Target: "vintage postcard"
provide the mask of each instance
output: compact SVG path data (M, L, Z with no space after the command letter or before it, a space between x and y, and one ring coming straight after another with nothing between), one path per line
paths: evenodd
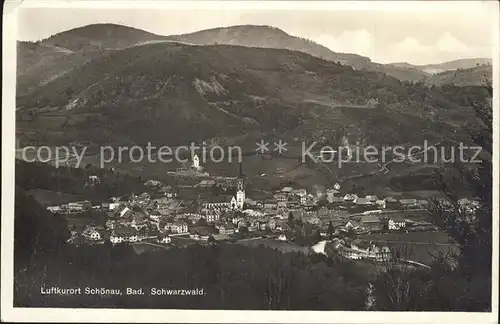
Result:
M495 1L291 1L24 1L6 1L3 14L2 223L2 321L280 323L491 323L498 322L498 112L499 4Z

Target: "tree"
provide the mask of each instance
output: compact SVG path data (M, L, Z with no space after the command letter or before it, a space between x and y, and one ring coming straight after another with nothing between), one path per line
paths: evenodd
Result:
M330 241L333 237L334 232L334 228L331 220L330 219L328 226L327 232L329 236Z
M491 309L491 276L492 242L492 154L493 132L491 99L493 93L491 85L487 85L486 90L489 97L484 102L476 101L470 103L481 123L479 127L475 127L470 130L470 137L474 143L482 148L481 161L478 165L465 165L455 164L453 169L441 173L439 179L441 190L446 197L446 201L433 201L430 211L432 219L437 226L447 231L459 246L458 266L450 274L458 279L457 283L464 284L463 290L468 290L474 297L464 295L460 296L449 296L454 307L470 310L482 311ZM477 201L478 205L475 209L471 209L459 203L460 193L456 191L460 183L472 192L473 199ZM468 278L462 281L461 278Z
M244 226L242 226L241 228L240 226L239 233L240 233L244 236L246 236L249 232L249 231L248 227Z
M449 234L459 247L459 254L439 254L432 263L430 272L406 268L403 272L391 267L377 277L376 291L377 299L377 309L406 310L422 309L433 310L491 311L491 303L492 215L492 164L491 160L492 144L492 109L490 100L485 102L476 101L469 103L481 122L470 130L471 141L482 148L481 161L478 165L457 163L440 171L436 182L440 187L445 200L432 200L429 209L429 215L434 224ZM476 208L471 208L458 201L465 191L470 192L477 203ZM492 87L487 86L487 94L492 97Z
M215 238L211 235L210 235L207 241L209 244L215 244L216 242Z
M199 219L196 225L199 226L206 226L208 224L206 220L205 221L205 217L204 219L203 217Z
M288 214L288 218L287 222L289 226L293 227L294 225L295 218L294 217L292 212L290 211Z

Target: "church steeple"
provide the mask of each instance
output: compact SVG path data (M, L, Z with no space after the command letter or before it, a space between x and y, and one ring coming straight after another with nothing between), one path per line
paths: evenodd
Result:
M236 199L238 209L243 209L243 207L245 200L245 191L243 177L242 167L242 163L240 161L239 166L239 174L237 182Z

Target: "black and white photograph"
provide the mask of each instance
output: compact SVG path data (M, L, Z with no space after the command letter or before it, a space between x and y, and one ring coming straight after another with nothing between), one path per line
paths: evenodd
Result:
M200 322L341 322L470 323L498 322L498 71L499 4L495 1L318 1L138 1L27 1L6 1L3 20L13 29L4 28L2 128L2 320L52 321L60 311L65 321Z

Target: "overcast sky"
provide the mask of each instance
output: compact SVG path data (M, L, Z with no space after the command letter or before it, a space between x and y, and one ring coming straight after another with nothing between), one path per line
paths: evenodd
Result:
M343 9L327 10L323 7L307 6L308 10L297 10L296 6L281 3L282 9L265 10L254 8L240 8L232 6L223 6L216 10L195 6L190 8L160 9L122 9L22 8L18 11L19 25L18 31L20 40L38 40L68 29L96 23L115 23L130 26L163 35L187 33L214 27L247 24L275 26L290 34L310 39L327 47L336 52L354 53L370 57L373 61L382 63L399 62L408 62L414 64L424 64L437 63L461 58L484 57L492 57L492 31L494 10L480 2L443 2L433 3L427 1L414 6L399 3L393 10L348 10Z

